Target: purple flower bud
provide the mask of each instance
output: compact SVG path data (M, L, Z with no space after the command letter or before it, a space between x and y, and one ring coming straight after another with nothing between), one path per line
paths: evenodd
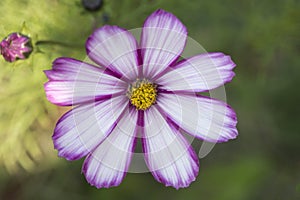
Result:
M9 35L1 41L0 46L0 52L4 59L9 62L13 62L17 60L18 59L25 59L29 56L32 51L31 39L30 38L19 33L12 33Z

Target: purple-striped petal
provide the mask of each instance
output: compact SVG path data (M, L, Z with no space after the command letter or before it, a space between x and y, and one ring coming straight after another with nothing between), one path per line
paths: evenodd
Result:
M145 155L146 164L156 180L168 186L171 186L177 189L189 186L191 182L195 180L199 170L199 161L194 151L186 140L172 124L167 122L166 120L156 108L157 107L153 106L144 112L144 125L142 142Z
M202 54L186 59L170 69L170 70L156 80L159 85L161 85L161 89L172 91L185 91L198 92L210 90L218 87L226 83L231 81L234 75L233 68L235 67L235 63L231 60L230 56L227 56L222 53L205 53L207 54Z
M206 97L200 96L180 94L162 93L161 92L157 102L158 105L169 118L185 131L191 135L197 138L202 139L206 141L213 142L223 142L236 138L238 133L236 128L237 120L236 115L233 109L228 105L224 102Z
M148 17L145 22L143 28L141 36L141 52L143 63L143 72L145 77L149 78L153 78L177 60L184 48L186 42L187 36L187 29L180 21L176 16L163 10L159 9Z
M75 108L63 115L56 125L53 136L54 148L58 150L58 155L67 159L68 160L74 160L79 159L85 156L91 152L110 134L112 130L116 125L120 116L128 104L127 98L123 96L119 96L107 100L79 106Z
M137 53L138 45L136 40L132 34L126 30L121 28L117 26L112 26L106 25L96 30L88 39L86 43L86 47L88 56L95 62L100 65L108 68L114 72L130 80L132 80L137 77L139 64L138 61L138 57Z
M126 87L124 82L117 78L113 76L108 72L103 69L74 59L68 58L57 58L53 63L53 70L46 70L45 73L49 80L44 87L46 94L48 100L52 103L59 105L65 106L74 105L87 102L92 102L96 100L104 99L120 93L126 93Z
M131 108L126 111L120 121L109 136L95 149L95 151L88 155L83 165L83 169L82 170L87 180L92 186L96 186L98 188L106 188L114 186L118 186L122 181L125 176L129 166L134 148L135 144L136 133L137 115L137 111Z

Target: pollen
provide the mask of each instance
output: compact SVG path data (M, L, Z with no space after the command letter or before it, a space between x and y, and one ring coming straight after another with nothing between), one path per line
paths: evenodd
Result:
M156 102L157 94L157 92L156 85L146 80L137 80L137 81L133 83L129 86L127 95L130 100L131 104L135 106L137 110L145 110L147 109Z

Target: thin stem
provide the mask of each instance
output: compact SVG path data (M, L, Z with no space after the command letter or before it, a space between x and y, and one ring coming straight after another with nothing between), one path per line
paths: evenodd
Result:
M41 45L55 45L71 48L81 48L85 46L81 44L74 44L66 43L59 41L43 40L39 40L41 41L38 41L34 44L38 46Z

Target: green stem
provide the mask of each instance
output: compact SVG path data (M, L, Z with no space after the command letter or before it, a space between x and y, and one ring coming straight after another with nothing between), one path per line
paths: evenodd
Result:
M40 40L41 41L37 41L35 44L36 46L43 45L55 45L71 48L81 48L85 46L81 44L72 44L59 41L44 40Z

